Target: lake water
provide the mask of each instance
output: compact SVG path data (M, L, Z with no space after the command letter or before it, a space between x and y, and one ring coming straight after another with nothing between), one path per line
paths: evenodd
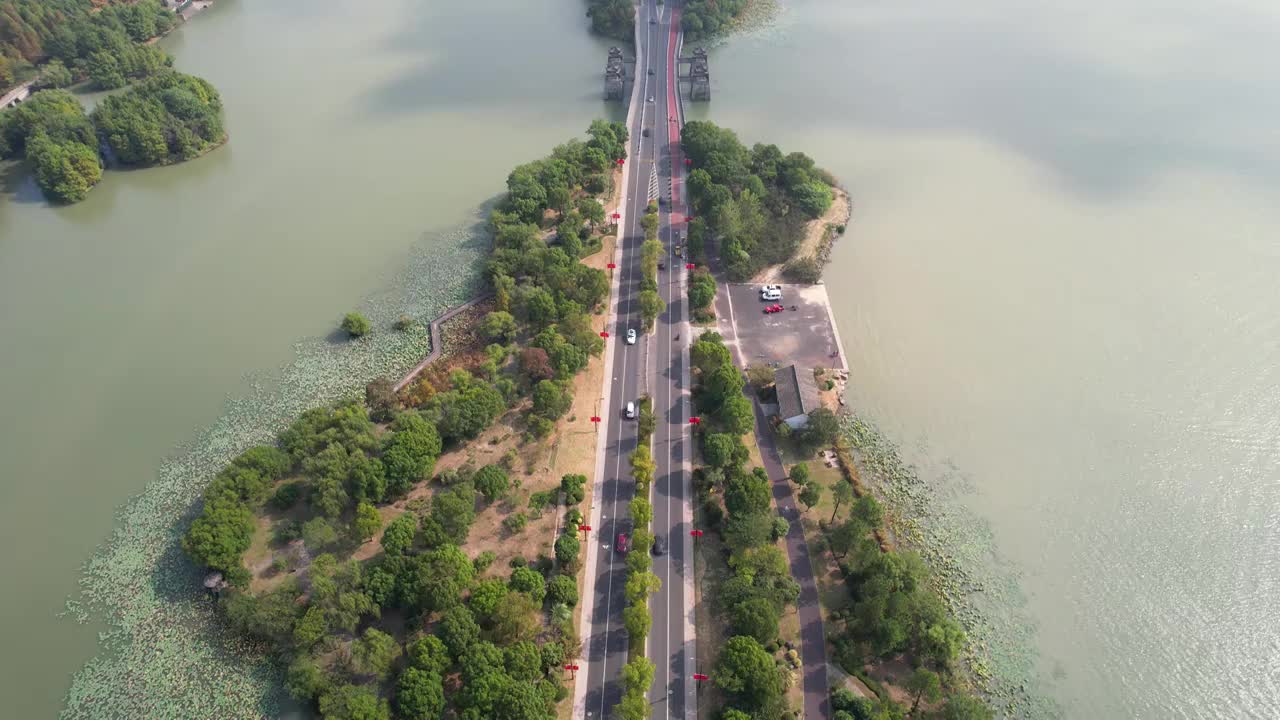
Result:
M852 368L851 405L882 428L937 492L976 575L992 579L980 603L1001 619L996 630L1028 644L1039 660L1021 674L1070 718L1271 718L1280 716L1279 546L1280 264L1280 98L1272 81L1280 12L1262 0L1091 3L792 0L767 30L735 39L712 54L715 101L698 112L755 140L810 152L853 191L857 214L827 273ZM609 110L597 99L606 44L587 37L578 0L537 4L503 0L449 3L226 0L165 41L181 69L207 77L223 91L232 143L201 160L166 169L110 173L84 204L50 210L17 168L3 169L0 229L0 569L7 591L0 596L0 692L12 717L52 717L78 668L94 654L98 627L56 618L94 547L112 533L114 509L152 483L94 567L90 588L119 585L125 665L98 659L76 680L75 716L206 717L217 702L216 665L171 625L200 614L145 581L165 531L145 526L146 509L189 498L190 479L232 446L264 435L296 408L341 393L402 359L325 340L341 312L363 306L382 324L404 310L426 315L466 294L468 265L478 252L467 233L514 163L539 156ZM149 674L137 658L192 655L203 661ZM127 682L168 704L99 700Z
M360 307L387 322L404 310L427 316L465 295L475 250L467 232L485 203L501 192L512 165L541 156L610 111L599 98L607 44L589 37L581 8L573 2L535 5L505 0L452 3L224 0L164 41L181 69L207 78L222 91L231 143L202 159L170 168L109 173L83 204L49 209L19 165L3 167L0 206L0 516L0 573L6 589L0 596L0 692L8 718L54 717L75 671L93 655L100 627L57 618L94 547L109 536L116 508L155 479L162 460L182 444L207 451L218 439L200 430L214 425L249 437L269 432L289 409L361 384L369 373L404 361L352 352L325 339L345 311ZM207 716L206 696L183 697L181 674L145 680L147 691L169 695L175 706L151 709L149 716ZM109 555L112 563L138 555L126 542ZM227 397L250 397L253 401L228 417ZM107 716L109 707L84 701L79 712ZM149 612L120 599L132 622ZM308 384L309 369L320 367L330 374ZM99 668L96 679L121 677Z
M1280 5L1256 0L1212 4L1138 1L1069 3L793 0L771 28L720 47L710 58L715 95L706 115L745 136L809 152L849 185L856 215L826 274L851 366L851 405L879 426L945 499L940 506L971 524L964 553L981 558L989 578L1017 582L1001 601L1008 625L1027 623L1039 661L1031 682L1072 718L1280 718L1280 433L1280 100L1273 69L1280 65Z

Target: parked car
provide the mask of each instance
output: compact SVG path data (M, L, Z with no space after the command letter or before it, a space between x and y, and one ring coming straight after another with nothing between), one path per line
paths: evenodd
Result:
M636 408L634 402L628 402L625 408L625 417L628 419L634 419L636 416Z
M780 290L774 289L770 290L762 291L761 296L762 301L777 301L782 299L782 294Z
M660 537L655 537L652 549L653 554L657 556L665 555L667 550L667 546L665 538L658 536Z
M628 552L629 548L629 541L628 536L624 533L619 533L616 538L615 543L615 550L620 553L624 554Z
M636 344L637 338L637 331L633 328L629 328L626 333L626 344L632 345Z

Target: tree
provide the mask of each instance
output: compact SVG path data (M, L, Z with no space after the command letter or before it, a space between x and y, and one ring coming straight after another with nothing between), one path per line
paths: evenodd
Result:
M774 383L774 370L767 365L760 363L753 363L747 367L746 371L748 380L750 384L758 388L763 388Z
M813 510L811 509L821 501L821 486L815 483L805 485L799 494L799 501L804 504L808 510Z
M749 458L749 453L739 436L727 433L707 433L704 438L704 453L707 463L713 467L724 469L739 466Z
M344 331L351 337L356 338L362 337L370 332L371 326L367 318L358 312L350 312L345 315L340 327Z
M577 205L577 210L585 220L589 222L593 231L595 230L597 224L603 223L605 219L605 210L603 205L593 198L582 198Z
M940 699L942 690L939 675L925 668L917 668L907 679L905 683L905 689L913 695L913 703L909 712L914 715L922 699L929 703L935 703Z
M347 684L332 689L320 696L319 703L320 714L327 720L390 720L389 704L384 700L380 700L375 689L367 686L358 686Z
M536 603L541 604L546 595L545 578L535 570L527 567L520 567L513 570L509 583L512 590L526 594Z
M544 675L541 651L537 645L530 641L520 641L503 649L504 665L508 674L519 682L534 683Z
M837 558L842 559L866 536L869 528L856 520L851 518L830 532L828 539L828 544L832 552ZM816 487L816 484L808 487Z
M402 413L392 424L393 434L385 443L381 460L387 483L387 491L393 496L402 495L423 478L431 474L436 459L443 449L443 441L435 425L418 413Z
M565 414L572 405L572 396L563 385L550 380L542 380L535 386L532 397L533 412L549 420L556 420Z
M390 421L399 407L399 399L394 390L394 385L391 380L384 378L378 378L366 384L365 391L365 401L369 409L371 419L380 422Z
M463 657L472 644L478 641L480 634L480 629L471 612L464 606L459 605L446 610L438 626L437 631L444 644L448 649L451 656L456 660Z
M809 413L807 424L798 435L801 444L811 451L833 444L839 433L839 422L834 413L826 408L819 408Z
M388 524L383 534L381 543L385 553L389 556L398 556L403 555L413 547L415 537L418 527L418 519L413 513L407 512L398 516Z
M474 566L468 557L455 545L446 545L424 553L417 557L417 569L416 578L421 606L432 611L441 611L454 606L461 602L462 595L470 586L475 574Z
M790 470L789 476L792 481L799 485L804 485L809 482L810 474L807 464L802 462L792 466Z
M401 655L402 649L393 637L375 628L368 628L360 638L352 644L352 660L354 668L362 674L370 675L380 680L386 679L394 662Z
M382 526L381 516L375 507L367 503L361 503L357 506L352 526L353 534L358 541L363 543L373 538Z
M718 414L727 429L738 435L742 435L751 431L754 425L754 411L751 401L740 394L729 396L725 401Z
M422 635L407 646L406 659L410 666L425 672L443 676L452 664L448 650L441 639L434 635Z
M508 491L510 484L507 472L499 465L490 464L483 467L474 474L473 483L475 487L488 502L492 502L502 496Z
M760 514L769 512L771 504L771 493L768 478L761 473L752 472L733 476L726 481L725 498L726 507L731 514Z
M62 61L55 58L45 65L41 72L39 80L40 85L45 88L63 88L71 85L74 79L71 73Z
M585 486L587 479L585 475L577 474L567 474L562 477L560 489L564 496L566 505L574 505L580 503L585 499Z
M640 602L628 605L623 611L624 627L627 631L632 648L641 646L651 626L651 617L647 603Z
M488 313L481 322L479 326L479 332L490 341L504 344L512 342L515 338L517 331L517 325L514 317L508 312L500 310Z
M223 496L206 498L202 514L195 520L182 541L183 548L197 564L225 572L235 568L243 568L240 557L249 547L255 527L253 514L245 505L234 498Z
M727 642L721 652L714 677L715 684L738 704L753 708L764 708L777 702L783 693L783 679L771 656L758 641L748 636L734 636Z
M770 542L773 526L773 522L769 515L763 512L749 512L747 513L733 513L725 525L723 534L727 545L733 550L739 550L758 547Z
M457 543L465 542L471 525L475 517L475 492L473 486L464 483L453 486L446 491L440 493L433 499L431 516L423 522L424 536L429 524L439 529L447 539ZM428 541L427 546L433 545Z
M524 640L532 640L536 635L540 626L539 617L540 604L524 593L517 592L509 596L507 600L499 605L492 618L491 634L495 641L504 645Z
M310 703L315 697L328 689L329 682L324 673L311 657L305 655L297 655L287 668L285 680L285 687L292 697L303 703Z
M497 608L506 598L510 590L502 580L495 578L481 580L472 591L468 604L474 614L484 621L492 617Z
M443 686L440 675L413 667L407 667L401 675L396 686L395 700L398 717L408 720L434 720L440 717L445 705Z
M562 604L572 607L578 603L579 595L576 582L573 577L566 575L557 575L548 583L547 594L547 600L552 604Z
M642 316L642 320L647 331L652 329L657 317L666 310L666 305L657 292L653 290L641 290L638 301Z
M558 538L555 543L554 550L557 562L568 569L576 569L580 553L580 542L577 537L573 534L566 533Z
M762 644L766 643L777 638L781 611L777 605L765 598L753 598L734 605L730 611L732 628L734 634L749 636Z
M320 552L336 544L339 539L339 534L333 523L325 518L321 517L315 517L303 524L301 531L301 536L307 549L313 552Z
M853 491L852 484L843 479L838 479L832 486L834 505L831 522L834 522L836 516L842 504L853 500Z
M926 656L945 668L958 656L964 645L966 638L962 629L956 621L948 617L940 620L936 623L928 626L923 635L921 645L921 652Z
M549 380L555 377L555 369L551 364L547 351L538 347L529 347L521 350L519 356L519 365L522 372L532 383L542 380Z

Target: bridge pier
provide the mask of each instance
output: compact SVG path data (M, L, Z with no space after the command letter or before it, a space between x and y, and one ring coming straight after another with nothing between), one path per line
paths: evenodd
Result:
M680 89L687 83L689 87L689 98L693 101L709 101L711 97L711 91L707 53L704 48L696 48L692 56L677 58L677 84Z

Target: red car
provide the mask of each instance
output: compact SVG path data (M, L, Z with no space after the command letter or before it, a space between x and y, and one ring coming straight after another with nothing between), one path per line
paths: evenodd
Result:
M764 307L764 314L770 314L784 311L784 307L779 304L775 304Z
M618 533L615 544L615 550L620 553L627 553L629 548L628 543L628 536L624 533Z

